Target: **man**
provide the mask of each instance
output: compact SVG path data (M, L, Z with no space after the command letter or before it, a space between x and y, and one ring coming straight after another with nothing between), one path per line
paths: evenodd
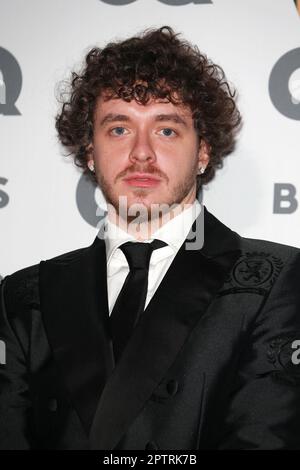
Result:
M197 189L211 180L227 154L233 150L240 117L231 91L221 69L168 28L164 27L89 52L82 74L73 74L70 95L57 119L57 128L61 142L99 185L107 202L108 214L93 244L25 269L5 278L2 284L0 337L6 348L6 360L0 370L0 443L2 449L162 449L300 449L300 353L300 297L299 293L300 253L298 249L265 241L242 238L215 218L196 199Z

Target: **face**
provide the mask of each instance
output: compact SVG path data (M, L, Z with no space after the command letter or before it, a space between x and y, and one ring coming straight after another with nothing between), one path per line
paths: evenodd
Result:
M107 202L113 206L120 215L120 196L123 196L121 206L126 199L127 208L140 207L146 208L149 218L153 205L160 204L167 206L189 204L195 201L196 194L196 175L200 166L207 166L209 158L207 148L203 140L199 146L199 139L194 128L191 110L183 105L175 105L169 102L154 99L145 105L138 104L135 100L128 102L118 98L106 100L100 97L97 103L94 119L94 134L90 157L94 162L97 180Z

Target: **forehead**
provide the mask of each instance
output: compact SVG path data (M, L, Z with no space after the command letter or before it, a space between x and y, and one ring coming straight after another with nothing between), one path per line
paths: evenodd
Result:
M181 116L186 120L192 121L192 113L190 108L183 104L174 104L170 101L154 98L150 99L147 104L141 104L134 100L134 99L128 102L120 98L114 98L106 99L102 96L100 96L97 101L95 111L95 118L101 118L108 113L113 113L126 115L132 118L136 117L139 118L154 117L160 114L168 114L175 113Z

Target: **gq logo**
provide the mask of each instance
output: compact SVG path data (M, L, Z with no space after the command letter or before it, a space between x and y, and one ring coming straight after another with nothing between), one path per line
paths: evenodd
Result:
M272 69L269 81L269 92L272 102L278 111L288 118L300 120L300 48L296 48L288 52L279 59Z
M196 4L212 4L212 0L157 0L163 3L172 6L179 6L186 5L191 3ZM117 6L126 5L130 4L136 1L137 0L100 0L104 3Z
M5 49L0 47L0 114L7 115L19 115L21 114L15 104L20 93L22 85L22 76L21 69L17 61L13 55Z

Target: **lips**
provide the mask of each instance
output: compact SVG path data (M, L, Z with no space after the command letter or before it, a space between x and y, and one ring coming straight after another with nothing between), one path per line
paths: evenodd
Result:
M129 185L132 186L146 187L150 187L158 185L160 183L160 179L159 179L148 174L133 174L123 180Z

